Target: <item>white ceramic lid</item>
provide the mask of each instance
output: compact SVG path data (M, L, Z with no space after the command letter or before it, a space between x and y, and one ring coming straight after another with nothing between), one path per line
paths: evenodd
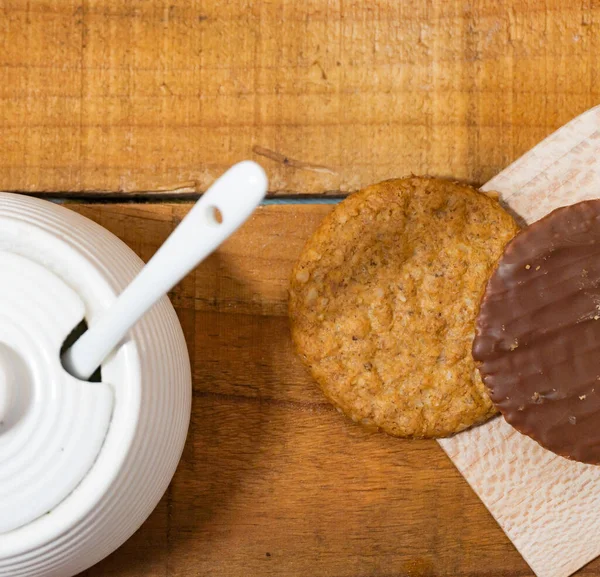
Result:
M80 382L63 370L60 360L60 349L66 338L84 317L85 309L81 298L54 273L25 257L0 250L0 535L27 524L52 510L72 492L83 479L97 458L110 425L114 395L110 386L103 383Z

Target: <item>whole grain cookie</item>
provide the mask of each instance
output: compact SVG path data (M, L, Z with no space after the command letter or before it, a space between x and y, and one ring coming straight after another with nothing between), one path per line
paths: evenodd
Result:
M293 338L298 351L327 397L349 417L401 437L438 437L452 434L489 418L496 412L483 386L471 354L476 314L486 282L506 244L519 230L511 216L493 199L467 186L437 179L415 177L381 182L350 196L328 215L304 248L291 279L289 308Z

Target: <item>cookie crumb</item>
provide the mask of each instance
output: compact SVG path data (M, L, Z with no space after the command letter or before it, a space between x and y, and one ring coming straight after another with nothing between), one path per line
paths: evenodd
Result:
M298 271L296 275L296 280L301 283L303 284L307 282L309 280L310 276L309 272L305 269L301 269L303 270Z

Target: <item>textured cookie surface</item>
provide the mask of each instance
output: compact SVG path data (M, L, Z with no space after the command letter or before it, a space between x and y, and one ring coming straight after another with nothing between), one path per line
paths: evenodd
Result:
M482 383L471 354L476 314L485 285L506 243L517 233L517 225L495 200L469 187L437 179L415 177L381 182L350 196L333 210L306 245L292 275L289 306L292 334L297 350L327 397L350 418L394 435L412 437L434 437L450 435L488 418L496 413Z

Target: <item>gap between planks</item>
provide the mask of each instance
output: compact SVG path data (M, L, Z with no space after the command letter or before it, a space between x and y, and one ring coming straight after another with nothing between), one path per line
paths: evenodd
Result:
M148 204L171 203L193 203L199 200L203 194L195 193L159 193L137 194L133 195L124 193L82 193L78 194L64 193L48 193L32 194L18 191L14 194L23 194L59 204L87 204L92 205L111 204ZM260 206L281 205L322 205L339 204L347 195L338 193L325 196L321 194L293 194L274 197L267 197Z

